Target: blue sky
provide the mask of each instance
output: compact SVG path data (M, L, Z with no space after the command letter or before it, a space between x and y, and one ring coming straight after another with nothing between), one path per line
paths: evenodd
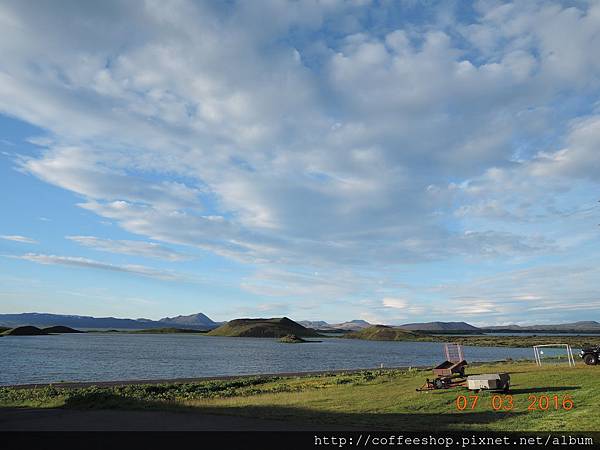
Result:
M105 316L153 318L202 312L219 321L244 316L278 316L335 322L353 319L392 324L436 320L465 320L476 325L600 320L600 157L600 5L595 2L525 2L303 1L218 2L206 1L81 2L65 1L32 5L17 1L3 2L0 6L0 313L32 311Z

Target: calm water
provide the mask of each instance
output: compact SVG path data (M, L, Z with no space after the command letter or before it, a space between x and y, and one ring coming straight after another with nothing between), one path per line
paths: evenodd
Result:
M443 344L435 343L365 341L335 338L328 338L319 343L297 344L283 344L274 339L213 337L198 335L173 335L95 334L44 336L13 336L0 338L0 359L2 363L0 374L0 385L55 382L62 381L96 381L183 378L210 376L350 369L379 367L383 363L385 367L432 365L443 361ZM533 349L474 347L465 347L465 356L468 361L484 361L511 358L533 358Z

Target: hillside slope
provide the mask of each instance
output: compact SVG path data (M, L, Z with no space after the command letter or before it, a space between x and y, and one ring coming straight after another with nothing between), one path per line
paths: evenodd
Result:
M363 320L351 320L346 322L340 323L331 324L327 322L323 321L308 321L299 321L300 324L306 327L315 329L326 330L333 330L331 331L340 330L345 330L356 331L373 325Z
M433 321L435 322L417 323L412 323L400 325L400 328L409 330L418 331L437 331L441 332L448 331L479 331L478 328L465 322L447 322Z
M375 325L361 330L346 334L344 338L371 340L392 341L415 340L423 336L420 333L396 327L391 327L383 325Z
M5 336L31 336L48 335L48 333L34 326L22 326L20 327L16 327L3 332L2 334Z
M41 329L46 333L57 334L64 334L79 333L83 333L82 331L74 329L69 327L63 326L54 326L45 328Z
M315 337L320 335L313 330L306 328L286 317L281 318L268 318L251 319L245 318L232 320L206 334L212 336L245 337L255 337L278 338L292 334L303 337Z

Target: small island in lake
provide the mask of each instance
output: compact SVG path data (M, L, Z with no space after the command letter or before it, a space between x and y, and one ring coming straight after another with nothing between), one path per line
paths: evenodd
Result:
M297 336L293 334L289 335L283 336L279 341L279 342L284 343L303 343L310 342Z

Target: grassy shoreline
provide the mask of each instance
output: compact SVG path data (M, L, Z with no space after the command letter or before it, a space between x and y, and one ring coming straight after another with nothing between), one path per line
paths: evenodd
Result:
M580 348L585 345L600 343L600 336L457 336L446 335L442 336L436 336L429 340L430 336L416 339L420 342L454 342L466 346L502 347L525 348L529 348L535 345L548 344L568 344L573 348Z
M556 336L541 335L519 336L461 335L444 334L440 335L425 334L395 327L381 326L373 326L354 332L348 333L342 337L349 339L380 341L421 342L452 342L467 346L500 347L527 348L543 344L568 344L574 348L580 348L586 345L600 344L600 336L581 335L571 336L560 335Z
M462 389L416 392L426 377L431 377L431 371L422 369L400 370L374 370L349 373L306 376L253 376L224 380L213 380L190 383L167 383L156 385L92 386L81 388L67 389L51 386L35 389L0 388L0 408L28 407L37 408L180 410L321 424L343 425L369 428L418 430L441 429L551 431L600 430L600 417L597 413L597 387L600 382L600 367L591 367L580 364L571 370L563 365L550 364L540 368L528 362L503 362L470 367L470 373L507 371L511 373L514 407L513 411L494 411L490 403L493 393L480 393L480 404L473 410L457 411L455 404L458 395L470 395L469 391ZM560 404L567 394L574 402L574 408L569 411L558 409L530 411L526 410L532 396L558 396Z

